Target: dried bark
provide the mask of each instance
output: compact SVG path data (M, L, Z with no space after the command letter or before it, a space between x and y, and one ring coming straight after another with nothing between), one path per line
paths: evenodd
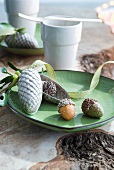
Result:
M90 130L92 131L80 132L74 134L70 134L62 137L57 141L56 145L57 153L57 157L49 162L39 163L30 168L30 170L55 170L53 169L62 170L110 170L114 169L114 134L109 133L102 130Z
M87 54L82 56L80 62L82 66L82 68L84 71L94 73L98 67L104 63L104 62L109 61L113 61L114 59L114 46L108 49L102 50L99 52L95 54ZM107 65L103 67L102 74L104 76L114 79L114 64L107 64Z

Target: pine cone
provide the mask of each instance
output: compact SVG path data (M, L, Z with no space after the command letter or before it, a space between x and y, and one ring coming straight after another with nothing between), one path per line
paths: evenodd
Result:
M22 106L22 107L26 113L31 114L35 113L38 109L40 106L42 99L42 82L39 74L36 70L30 69L26 69L21 73L18 83L18 92L19 100Z
M53 82L45 81L43 83L43 92L50 95L50 96L54 97L56 93L56 86Z
M27 33L16 32L15 34L7 36L5 39L5 41L8 46L8 47L15 48L32 48L30 49L38 48L38 42L32 37Z
M62 99L58 105L58 111L65 120L70 120L74 118L75 114L75 109L76 111L75 107L75 103L70 99L64 98L66 99Z
M101 106L98 102L98 101L94 99L90 99L88 98L84 100L82 104L82 109L83 113L92 117L94 117L99 118L103 116L104 112L103 108Z

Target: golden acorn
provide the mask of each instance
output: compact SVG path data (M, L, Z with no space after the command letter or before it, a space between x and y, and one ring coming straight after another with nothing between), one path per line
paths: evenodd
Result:
M63 99L59 102L58 107L58 111L65 120L70 120L74 118L76 110L75 105L75 103L70 99L64 98L66 99Z

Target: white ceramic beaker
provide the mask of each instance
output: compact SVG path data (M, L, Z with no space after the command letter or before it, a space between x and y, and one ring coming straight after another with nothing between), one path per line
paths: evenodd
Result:
M56 20L52 20L45 18L41 24L41 36L43 43L44 49L44 53L45 61L50 64L51 64L54 69L61 70L69 70L74 69L76 60L78 45L81 39L82 27L82 22L76 21L68 21Z
M28 33L32 36L34 36L36 27L36 23L31 21L29 21L18 16L18 13L22 13L33 17L36 17L38 13L39 9L39 0L4 0L5 8L5 9L7 13L9 24L10 24L15 27L18 28L26 27L24 28L26 28Z

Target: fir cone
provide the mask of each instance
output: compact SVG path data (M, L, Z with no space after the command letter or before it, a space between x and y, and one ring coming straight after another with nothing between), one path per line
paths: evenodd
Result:
M40 106L42 99L42 82L39 74L36 70L30 69L25 69L21 74L19 78L18 85L18 94L20 103L25 112L29 114L33 114L33 113L37 112L37 111Z
M16 33L12 35L8 35L5 39L5 41L8 46L8 47L15 48L30 48L31 49L38 48L38 43L35 38L32 37L27 33L16 32Z
M92 117L99 118L103 116L104 112L104 111L102 107L98 102L97 100L88 98L84 100L82 104L82 109L83 113Z
M56 86L53 82L45 81L43 83L43 92L50 95L50 96L54 97L56 93Z
M66 99L62 99L58 105L58 111L65 120L70 120L74 118L76 109L75 108L75 103L70 99L64 98Z

